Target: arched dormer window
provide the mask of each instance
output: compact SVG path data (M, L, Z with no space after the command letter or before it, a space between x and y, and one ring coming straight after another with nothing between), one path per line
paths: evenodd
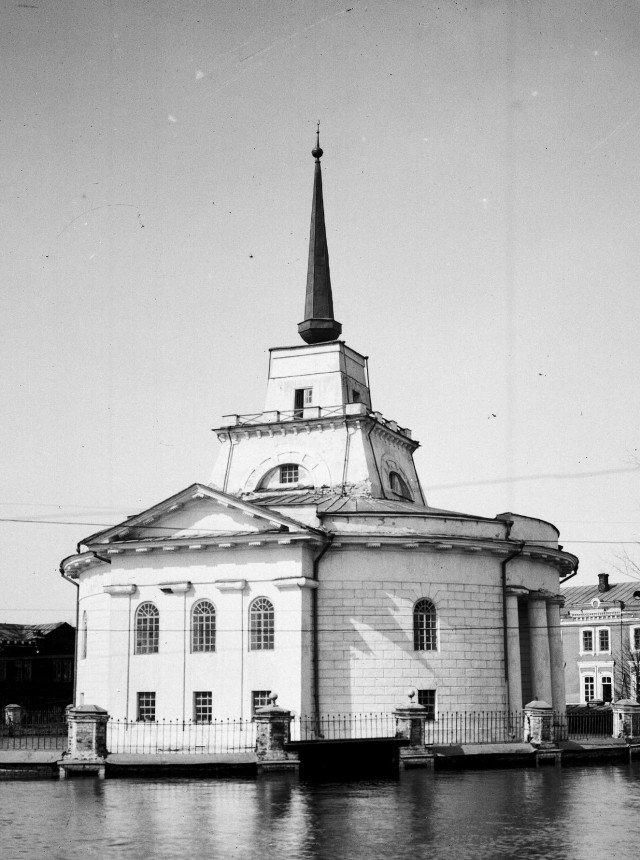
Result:
M208 600L200 600L193 606L191 614L191 652L211 652L215 651L216 626L216 612L214 604Z
M86 659L87 655L87 648L88 626L87 613L88 612L84 611L82 617L81 632L80 651L80 655L81 659Z
M249 650L274 650L274 608L272 603L266 597L258 597L251 603L249 611Z
M135 654L145 654L158 653L159 649L159 612L156 606L150 602L146 602L139 605L136 611L135 622Z
M297 463L284 463L268 471L260 482L259 489L281 489L285 487L312 486L313 482L309 473L306 468Z
M422 598L414 604L413 617L414 650L419 651L433 651L437 650L437 618L436 609L432 601L426 598Z
M412 500L412 495L405 481L398 472L390 471L388 477L390 490L396 495L408 500Z

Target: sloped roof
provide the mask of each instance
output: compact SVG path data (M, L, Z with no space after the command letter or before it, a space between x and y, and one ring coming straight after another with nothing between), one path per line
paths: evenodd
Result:
M58 628L65 625L67 622L50 623L35 625L0 623L0 642L17 643L43 638L44 637Z
M366 513L379 514L383 513L419 516L449 516L470 519L488 519L485 518L448 510L431 507L416 503L400 500L375 498L366 496L344 495L319 491L311 491L302 493L253 493L245 498L253 504L270 508L305 506L316 506L318 517L327 514L345 514Z
M570 586L562 589L562 593L565 598L564 610L590 604L594 598L598 598L602 604L617 604L621 601L627 604L634 602L640 606L640 600L634 597L635 592L640 593L640 580L629 581L611 584L608 591L600 592L597 583L580 586Z

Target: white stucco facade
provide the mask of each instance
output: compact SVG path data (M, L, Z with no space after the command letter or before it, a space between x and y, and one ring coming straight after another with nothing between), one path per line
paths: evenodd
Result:
M279 704L301 715L387 711L404 702L410 686L431 712L518 709L529 699L545 699L560 711L565 703L559 619L559 583L575 570L578 559L560 549L557 529L542 520L508 514L486 519L428 506L412 458L418 445L411 432L372 407L367 358L337 339L342 329L333 317L320 173L319 142L313 152L316 163L305 315L298 328L305 345L271 349L264 410L248 415L228 414L216 432L220 447L212 475L120 524L85 538L77 553L62 561L61 572L78 585L79 629L76 702L98 704L118 719L169 719L246 718L270 691L279 694Z

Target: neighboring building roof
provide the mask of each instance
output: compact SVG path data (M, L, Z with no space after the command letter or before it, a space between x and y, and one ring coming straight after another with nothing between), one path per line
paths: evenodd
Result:
M608 590L600 592L598 582L587 585L566 587L562 589L562 593L565 598L565 605L562 612L567 614L570 609L590 605L592 600L596 598L603 604L618 604L622 600L625 604L627 609L631 608L630 604L636 604L640 611L640 600L634 597L635 593L640 594L640 580L630 581L610 584Z
M0 643L19 643L42 638L57 629L67 624L67 622L52 623L35 625L0 623Z

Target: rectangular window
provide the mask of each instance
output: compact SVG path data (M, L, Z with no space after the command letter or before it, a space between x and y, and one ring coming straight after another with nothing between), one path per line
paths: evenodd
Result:
M640 650L640 627L634 627L631 632L632 634L632 646L635 651Z
M155 721L156 715L156 692L137 692L137 721Z
M435 720L436 696L436 691L431 689L418 689L418 704L426 707L426 719L430 721Z
M265 707L269 705L270 690L256 690L252 691L251 710L252 717L255 716L256 712L259 708Z
M194 721L200 723L211 722L213 713L212 700L212 691L198 691L194 693Z
M582 630L582 653L593 653L594 649L593 630L587 629Z
M312 405L312 388L306 388L302 389L296 389L294 396L294 418L302 418L303 414L304 408Z
M6 665L7 665L5 660L1 660L3 661L0 661L0 681L6 681L7 677L7 670Z
M587 702L593 701L595 698L595 680L594 676L590 675L586 675L583 679L584 691L584 701Z
M55 683L66 682L70 682L72 679L72 660L68 658L61 658L53 660L53 675Z
M602 628L598 630L598 650L601 652L610 652L610 633L608 628Z
M280 483L282 484L297 483L299 479L299 468L297 464L285 464L280 467Z
M601 676L601 698L605 704L612 702L613 694L612 677L608 675Z
M358 403L361 401L361 397L360 392L354 389L353 391L352 389L352 402L354 403Z

